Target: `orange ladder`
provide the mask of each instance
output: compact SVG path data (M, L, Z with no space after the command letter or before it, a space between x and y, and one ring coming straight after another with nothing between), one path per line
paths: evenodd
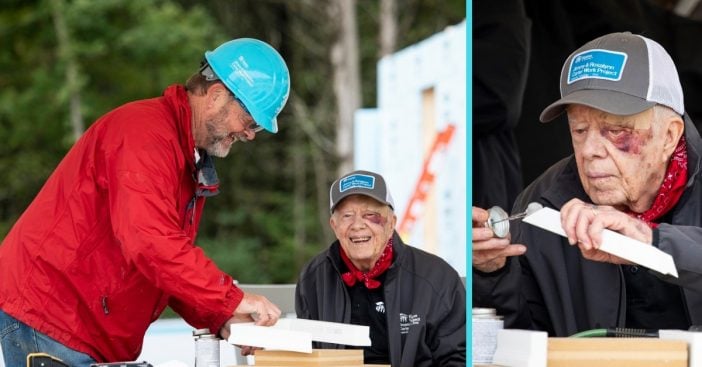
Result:
M418 218L420 210L425 202L429 192L434 183L436 175L436 165L433 160L437 157L438 152L444 150L451 140L456 127L452 124L448 124L445 130L438 133L424 161L419 179L416 184L414 191L398 227L398 231L403 240L407 240L407 236L411 233L414 225Z

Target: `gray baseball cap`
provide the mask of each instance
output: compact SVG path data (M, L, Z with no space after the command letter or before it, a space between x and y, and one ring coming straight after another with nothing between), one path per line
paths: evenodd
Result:
M559 116L569 104L580 104L618 115L629 115L642 112L658 104L665 105L683 116L684 112L683 93L676 68L670 56L660 44L645 37L625 32L605 35L589 42L571 54L563 65L560 81L560 90L561 98L544 109L540 116L541 122L548 122Z
M332 184L330 190L330 212L333 212L336 206L345 198L351 195L365 195L391 207L394 211L394 202L384 179L381 175L373 172L361 170L357 170L343 176Z

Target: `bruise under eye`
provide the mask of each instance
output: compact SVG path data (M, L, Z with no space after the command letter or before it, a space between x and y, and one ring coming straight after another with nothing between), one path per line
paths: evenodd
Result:
M365 219L374 224L383 226L387 222L385 218L383 217L378 213L373 213L369 214L365 214L364 217Z
M619 150L626 153L637 155L641 153L642 148L648 144L653 135L652 128L646 129L613 129L610 127L605 127L600 130L601 135L608 140Z

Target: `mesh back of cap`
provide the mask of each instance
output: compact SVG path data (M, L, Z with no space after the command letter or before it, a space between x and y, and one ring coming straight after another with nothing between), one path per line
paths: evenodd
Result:
M670 107L680 115L684 115L684 107L683 94L676 68L672 60L666 51L657 43L645 37L643 37L648 49L650 82L647 94L647 100Z

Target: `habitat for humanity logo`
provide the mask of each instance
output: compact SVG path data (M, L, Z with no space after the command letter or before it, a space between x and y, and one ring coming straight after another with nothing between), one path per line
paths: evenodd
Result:
M385 306L383 301L378 301L380 302L376 302L375 306L375 310L379 313L385 313Z
M408 334L409 332L410 327L414 325L418 325L420 323L421 319L418 315L414 314L407 314L401 313L399 314L400 320L400 328L401 334Z

